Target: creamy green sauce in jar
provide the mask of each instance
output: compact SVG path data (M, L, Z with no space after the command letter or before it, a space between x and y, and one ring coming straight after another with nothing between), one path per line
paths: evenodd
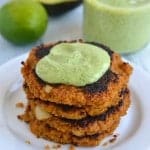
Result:
M88 41L93 41L100 42L108 46L115 51L122 53L128 53L136 51L145 46L150 40L150 0L84 0L84 22L83 26L84 32L84 39Z
M91 44L84 43L80 43L76 42L78 43L64 43L58 44L52 48L49 54L44 57L37 63L36 68L36 74L37 74L39 78L46 82L54 84L57 83L78 86L84 86L91 83L95 82L103 76L105 72L109 69L110 65L110 57L108 53L106 51L99 47L95 46Z
M131 8L139 6L143 6L149 3L150 1L148 0L98 0L102 3L110 6L117 7L119 7L126 8L124 7Z

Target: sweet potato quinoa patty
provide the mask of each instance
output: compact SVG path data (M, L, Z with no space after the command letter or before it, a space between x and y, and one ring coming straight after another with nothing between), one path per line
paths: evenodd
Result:
M78 41L61 41L56 43L52 43L45 45L41 45L32 49L26 61L22 63L23 65L21 71L24 79L23 88L25 92L26 96L28 100L27 106L24 114L18 116L18 118L28 123L32 132L38 137L64 144L68 143L81 146L95 146L99 144L105 137L113 133L119 124L121 117L125 115L127 111L130 104L130 92L128 88L128 84L129 78L132 72L132 67L121 59L120 55L112 51L107 47L101 44L93 43L88 43L101 48L105 50L109 55L111 59L111 63L109 69L105 73L99 80L94 83L80 87L70 85L62 84L53 84L47 83L41 80L36 74L35 69L38 62L42 58L51 52L51 48L60 43L77 43L75 42L87 43L80 40Z
M109 70L105 73L105 75L96 82L90 85L87 85L83 87L77 87L69 85L60 84L51 84L41 81L37 76L35 72L35 68L38 61L44 56L49 53L50 49L55 45L59 43L54 43L56 44L52 44L44 45L40 47L33 48L29 55L28 59L27 60L22 68L22 73L28 87L34 98L40 98L41 100L53 102L61 104L71 105L75 105L79 107L86 105L91 106L109 106L108 102L109 103L113 103L111 102L118 97L118 92L121 88L126 86L127 83L132 70L131 66L127 63L123 62L118 54L114 53L107 48L102 45L97 44L93 44L95 45L103 48L108 51L111 58L111 66Z

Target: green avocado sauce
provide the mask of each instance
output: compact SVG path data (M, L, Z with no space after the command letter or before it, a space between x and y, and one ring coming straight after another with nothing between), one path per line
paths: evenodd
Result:
M106 51L101 48L98 47L90 44L76 42L78 43L62 43L57 45L52 48L49 54L44 57L37 63L36 68L36 73L40 79L41 79L46 82L54 84L64 84L78 86L84 86L95 82L103 76L110 66L110 57Z

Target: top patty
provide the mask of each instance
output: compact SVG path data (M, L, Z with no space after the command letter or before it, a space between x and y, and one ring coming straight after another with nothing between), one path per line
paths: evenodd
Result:
M122 61L120 56L117 54L113 52L108 48L100 44L92 43L90 43L94 45L102 48L107 51L111 58L111 65L109 69L104 75L104 76L94 83L83 87L76 87L71 85L59 84L50 84L45 82L38 78L35 72L35 68L37 63L39 60L50 52L50 49L58 43L43 45L40 46L32 49L30 53L28 58L24 64L22 68L22 73L26 83L34 98L38 98L42 100L49 101L61 104L74 105L79 107L87 105L103 105L107 100L114 99L115 96L118 96L118 93L122 87L126 86L130 75L132 71L132 67L129 64ZM70 41L73 42L77 42L75 41Z

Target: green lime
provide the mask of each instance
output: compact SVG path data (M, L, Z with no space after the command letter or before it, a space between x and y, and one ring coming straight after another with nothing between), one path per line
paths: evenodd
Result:
M41 37L46 29L48 21L48 17L46 12L42 5L38 3L31 0L15 0L6 4L1 8L0 9L0 33L8 40L16 44L26 44L35 41Z

